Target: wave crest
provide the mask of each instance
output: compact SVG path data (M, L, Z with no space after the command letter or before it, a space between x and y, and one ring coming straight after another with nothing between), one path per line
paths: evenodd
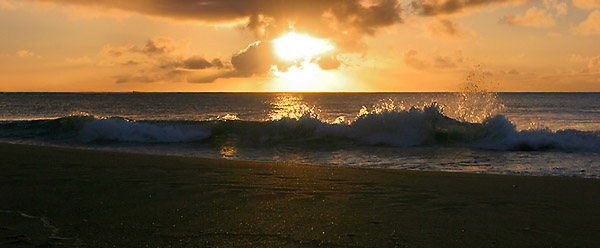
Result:
M463 146L484 149L534 151L547 150L600 152L600 133L574 130L565 130L555 131L544 129L518 131L513 123L501 115L492 116L479 123L473 123L457 120L444 115L436 104L431 104L421 108L413 108L402 110L391 108L376 112L364 113L351 122L340 121L334 124L323 122L313 115L285 116L276 120L264 121L221 120L205 121L136 121L118 117L100 118L86 115L72 116L49 120L0 122L0 138L39 139L54 141L83 142L125 142L148 143L210 142L224 142L231 140L244 144L253 144L272 145L284 143L294 145L329 144L333 146L350 146L354 145L367 146Z

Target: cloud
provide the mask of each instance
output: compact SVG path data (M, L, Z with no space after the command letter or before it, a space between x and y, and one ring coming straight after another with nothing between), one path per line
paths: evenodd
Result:
M585 61L585 59L582 55L576 54L572 54L569 58L569 62L574 63L578 63L584 61Z
M499 73L506 75L516 76L521 74L521 72L515 69L509 69L511 70L502 71Z
M541 10L534 6L526 11L525 15L513 15L505 16L499 20L499 23L514 26L520 26L541 27L547 27L554 26L555 22L552 16L548 14L545 10Z
M582 35L587 35L600 34L600 11L598 10L594 10L593 12L589 14L588 18L575 27L571 28L572 33Z
M498 23L513 26L545 27L550 27L555 26L556 23L554 18L557 17L566 15L568 11L567 2L559 2L559 0L543 0L544 5L540 10L538 7L534 6L530 8L522 15L508 15L501 18ZM552 33L548 36L556 36L557 33Z
M600 0L573 0L573 5L577 7L587 9L600 8Z
M328 56L324 56L320 58L316 61L318 66L323 70L332 70L337 69L341 66L341 62L337 57L336 55L332 55Z
M546 9L546 10L551 11L549 10L554 10L556 16L562 16L567 14L567 3L565 2L560 2L557 0L544 0L544 5Z
M500 4L505 3L516 2L518 3L523 1L521 0L444 0L441 1L437 0L419 0L417 1L412 1L409 5L413 11L420 15L427 16L433 16L446 15L458 13L462 12L467 9L471 9L481 7L487 5Z
M434 52L434 54L428 56L422 55L418 52L414 50L408 50L404 55L404 60L405 64L409 67L417 70L438 69L448 69L455 68L464 61L464 57L461 50L457 50L450 54L443 54L439 52Z
M182 52L187 49L189 42L186 40L176 41L169 38L162 37L158 37L149 40L142 46L131 44L119 47L112 47L108 45L103 48L101 52L101 55L106 58L110 58L109 63L117 63L123 65L139 64L151 60L149 59L163 60Z
M331 70L338 69L342 63L337 54L333 52L315 55L310 58L301 58L289 61L275 56L274 41L258 41L250 44L226 59L216 58L208 58L190 52L188 48L190 42L186 40L174 40L169 38L159 37L148 40L144 45L129 44L115 47L107 45L100 51L96 59L96 66L127 68L126 73L116 76L116 83L139 82L174 82L211 83L221 78L231 78L264 77L275 71L286 72L293 67L301 69L307 63L313 63L317 65L323 70ZM81 61L73 59L68 61L73 64Z
M161 81L168 82L187 82L189 77L196 80L204 75L210 75L211 72L206 73L207 70L220 70L228 67L218 57L210 60L198 55L189 55L188 47L189 41L183 40L178 41L162 37L149 39L145 44L141 46L130 44L118 47L106 46L101 50L97 57L97 66L114 67L126 68L127 72L115 77L117 83L138 82L148 83ZM87 62L86 56L79 59L74 59L67 61L71 63Z
M102 66L128 68L127 72L116 77L116 83L139 82L179 82L202 83L211 83L221 78L263 77L270 73L274 67L281 72L285 72L292 66L301 67L302 60L294 61L285 61L275 56L272 41L256 41L233 55L225 61L219 58L208 59L203 56L189 54L187 41L178 41L167 38L155 38L148 41L142 46L131 44L118 47L106 46L99 52L97 65ZM322 57L316 57L314 62L324 61L317 63L324 69L337 69L339 65L335 66L334 58Z
M206 77L201 77L197 78L196 82L212 82L220 78L238 78L242 77L265 76L275 69L280 72L286 72L293 66L301 68L302 66L303 59L295 61L286 61L279 58L274 54L274 45L273 41L258 41L248 45L248 46L232 56L229 62L230 66L225 68L219 72ZM335 61L330 60L327 56L322 56L320 57L315 57L314 60L308 62L316 62L324 70L333 69L337 69L340 65L334 66ZM324 60L324 62L320 64L319 60Z
M14 2L10 0L0 0L0 9L11 9L15 8L17 4Z
M133 82L146 83L151 83L161 81L169 82L173 82L186 81L184 72L175 70L169 71L159 71L141 70L136 73L129 74L125 74L117 76L115 81L117 84Z
M238 77L265 76L270 70L273 65L277 65L278 61L273 52L272 42L262 42L258 41L251 44L247 47L231 57L231 64L233 69L222 74L223 78Z
M600 72L600 56L596 56L596 57L591 58L588 63L588 67L589 71L596 72Z
M143 48L141 48L138 52L146 54L149 56L158 56L168 54L182 48L188 44L182 43L181 42L178 44L167 38L157 38L152 40L148 40Z
M17 51L15 54L20 57L31 57L35 56L35 53L30 51L28 51L24 49Z
M452 58L448 56L443 56L437 55L434 59L434 67L439 68L451 68L456 67L456 65Z
M224 68L225 66L222 61L218 58L216 58L209 62L208 60L202 57L198 56L194 56L182 61L184 62L180 65L185 69L196 70L200 70L214 67L219 68Z
M465 38L470 35L459 25L451 20L447 19L440 18L436 18L435 20L428 24L426 28L427 28L428 32L434 35L439 35L457 39L461 39Z
M74 6L85 6L102 11L121 10L152 16L164 17L180 21L193 21L217 24L221 23L246 21L246 27L258 35L257 39L262 40L271 39L270 35L277 35L289 29L291 23L296 31L307 32L320 36L326 36L340 43L345 40L354 40L353 44L348 44L348 49L357 49L361 47L361 40L364 35L373 35L378 29L387 27L402 22L400 5L397 0L304 0L300 1L286 0L157 0L150 1L144 0L129 0L125 1L105 0L90 1L86 0L30 0L38 2L49 2Z
M567 14L567 6L566 2L561 2L563 3L560 3L554 7L556 11L556 15L558 16L562 16Z

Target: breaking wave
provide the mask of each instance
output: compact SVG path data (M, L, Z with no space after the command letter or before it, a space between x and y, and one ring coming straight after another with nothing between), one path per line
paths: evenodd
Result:
M234 140L239 143L253 145L257 144L266 145L286 144L297 145L323 144L351 146L456 146L495 150L590 152L600 152L600 132L569 130L554 131L547 129L517 130L514 124L502 115L496 115L474 123L454 119L444 115L437 105L431 104L426 107L403 110L393 109L361 114L354 121L329 123L319 120L316 116L306 115L296 118L284 117L278 120L258 121L245 121L234 118L206 121L137 121L119 117L101 118L88 115L78 115L46 120L12 121L0 122L0 137L4 139L33 140L68 143L183 143L200 143L223 142Z

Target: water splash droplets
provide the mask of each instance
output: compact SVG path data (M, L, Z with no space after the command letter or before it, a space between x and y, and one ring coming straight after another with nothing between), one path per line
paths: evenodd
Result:
M495 81L492 76L492 73L483 69L481 65L475 65L466 77L460 92L455 93L454 99L446 103L446 108L443 109L442 113L447 116L457 120L475 123L480 123L489 118L499 113L505 107L498 98L498 94L491 91L497 83Z

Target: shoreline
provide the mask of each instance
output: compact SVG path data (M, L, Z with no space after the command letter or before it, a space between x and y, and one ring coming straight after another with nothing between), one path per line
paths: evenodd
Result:
M177 158L178 157L183 158L214 161L229 161L233 163L242 163L246 162L253 163L282 164L302 166L318 166L348 168L355 168L379 170L386 170L412 172L435 173L453 173L475 175L483 175L517 177L537 177L560 178L575 178L596 180L600 180L600 177L589 177L573 175L553 175L519 174L493 173L466 171L430 170L408 169L401 168L367 167L351 165L328 164L293 162L281 161L257 160L234 159L203 157L190 155L176 154L168 154L145 152L141 151L115 150L108 147L83 147L75 145L70 146L66 144L54 144L26 143L12 142L4 140L5 141L0 141L0 146L5 145L28 146L42 148L51 148L73 150L91 151L113 153L128 155L153 156Z
M40 246L65 247L136 247L148 245L152 247L233 247L237 246L288 247L323 246L386 247L392 246L409 247L596 247L600 245L600 213L600 180L588 178L500 175L392 169L197 158L190 157L0 143L0 198L0 244L4 247Z

